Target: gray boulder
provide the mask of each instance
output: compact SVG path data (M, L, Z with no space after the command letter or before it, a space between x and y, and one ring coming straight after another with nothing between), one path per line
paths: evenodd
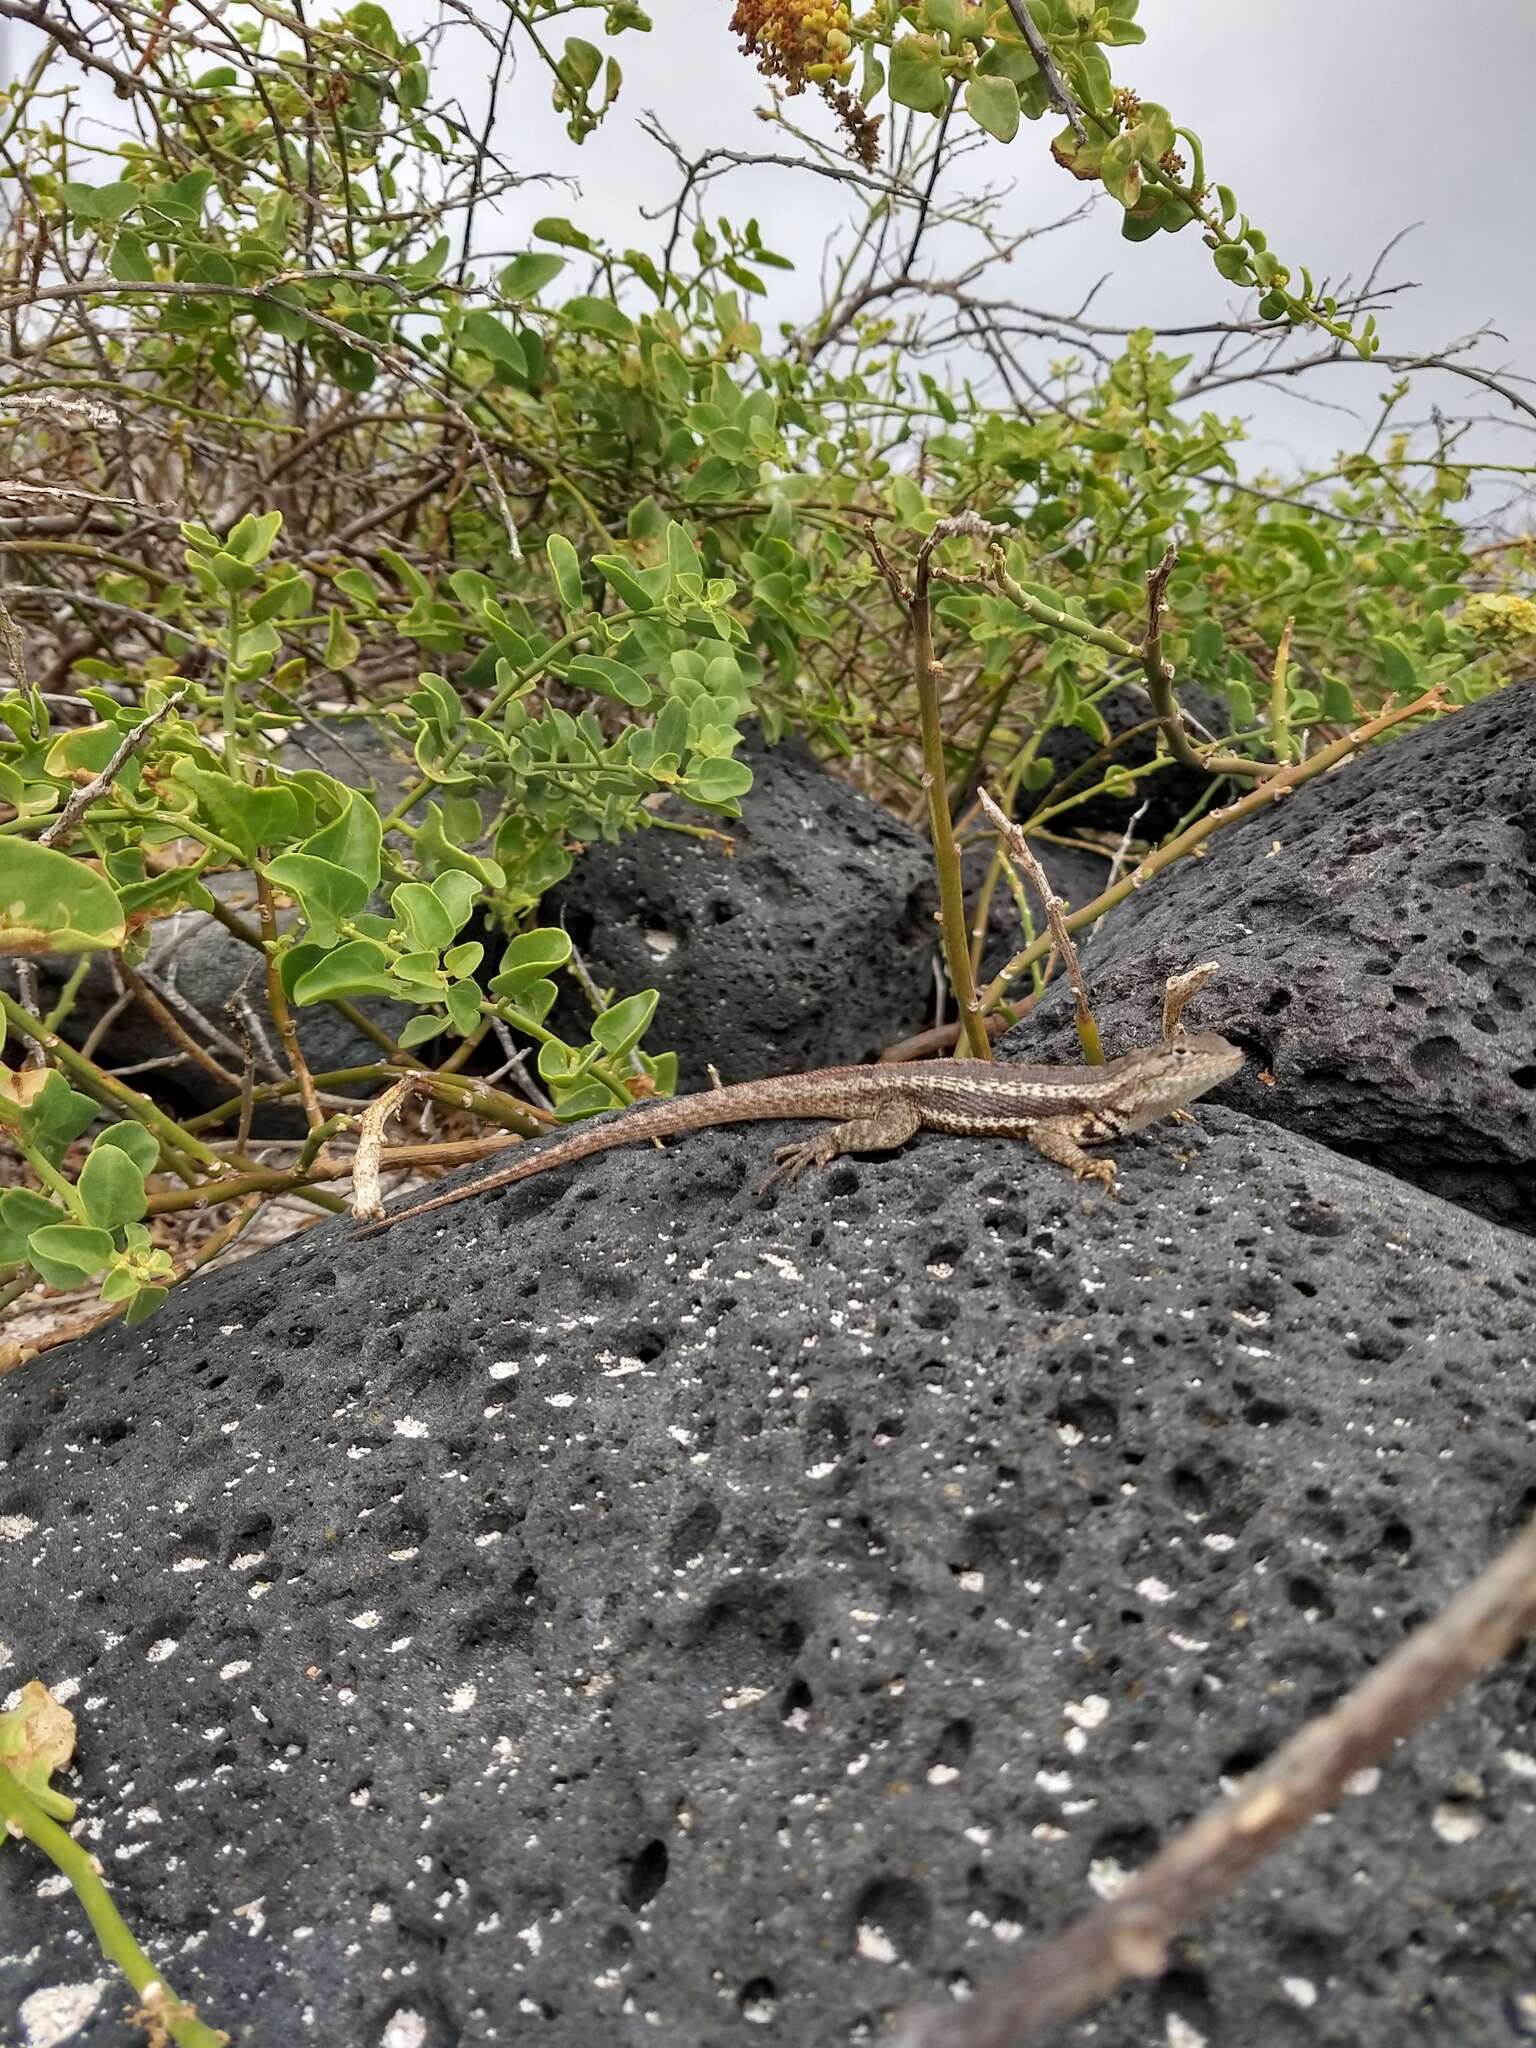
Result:
M66 1682L82 1728L76 1797L121 1909L181 1990L240 2043L457 2044L844 2048L906 2003L961 1995L1058 1927L1353 1681L1484 1564L1531 1506L1536 1254L1528 1241L1268 1124L1206 1109L1197 1128L1155 1131L1123 1147L1123 1199L1079 1187L1023 1147L934 1137L771 1198L754 1190L785 1127L707 1132L662 1154L618 1152L374 1239L328 1224L232 1271L195 1278L143 1329L107 1331L0 1381L0 1628L7 1679ZM1536 1946L1536 1679L1523 1652L1478 1683L1327 1824L1314 1825L1179 1945L1170 1974L1096 2016L1100 2048L1202 2040L1263 2048L1457 2048L1518 2039ZM39 1858L10 1844L0 1860L0 2013L50 1985L104 1977L71 1900L45 1895ZM76 2036L85 2048L130 2048L116 1984Z
M1110 1052L1155 1037L1163 978L1209 957L1222 968L1192 1014L1247 1045L1255 1059L1218 1097L1523 1231L1536 1231L1536 682L1525 682L1357 758L1212 841L1207 855L1168 872L1115 910L1091 956L1091 994ZM1004 1045L1015 1058L1075 1058L1069 994L1057 988Z
M663 829L637 831L615 845L593 845L560 886L546 897L540 915L569 929L595 982L625 992L654 986L661 996L648 1044L677 1051L683 1088L706 1086L711 1061L726 1082L867 1059L931 1021L936 928L931 856L919 835L823 768L799 740L770 747L754 735L739 752L756 776L740 821L718 821L733 845ZM661 815L697 826L704 814L681 804ZM583 1037L589 1017L573 1007L560 1018Z

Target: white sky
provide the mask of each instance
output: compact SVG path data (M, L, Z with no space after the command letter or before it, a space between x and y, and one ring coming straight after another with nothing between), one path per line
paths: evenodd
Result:
M1230 185L1283 259L1323 277L1362 276L1389 237L1420 222L1383 275L1420 284L1383 316L1384 347L1403 354L1431 348L1492 322L1503 335L1482 348L1483 366L1536 374L1536 285L1530 192L1531 98L1536 86L1536 3L1525 0L1348 0L1142 0L1146 45L1113 53L1117 79L1162 102L1204 139L1208 176ZM541 68L529 60L503 93L493 139L507 162L576 179L578 189L532 185L483 218L479 247L520 247L538 214L567 213L622 246L656 243L640 208L665 205L677 188L675 166L636 124L652 108L690 155L716 145L757 152L785 146L754 114L760 82L727 30L731 0L652 0L656 30L612 43L626 73L622 97L601 130L579 150L567 140ZM1092 220L1027 247L994 288L1046 310L1069 310L1102 278L1094 313L1103 320L1187 322L1219 317L1236 303L1193 232L1128 246L1117 235L1117 209L1103 201ZM1303 385L1226 393L1215 403L1253 418L1251 465L1325 459L1374 417L1387 372L1350 365L1313 374ZM748 169L712 187L709 210L760 218L767 241L802 266L793 277L773 273L769 320L798 318L814 306L821 250L847 209L840 189L794 172ZM1011 185L1002 222L1019 231L1068 211L1083 191L1049 161L1050 118L968 158L967 175ZM488 50L459 20L445 33L436 80L478 125L483 113ZM1425 379L1415 417L1434 399L1449 413L1504 413L1498 401L1456 379ZM1517 432L1481 433L1480 448L1514 462L1536 461L1529 421ZM397 0L392 13L403 30L438 19L438 0ZM798 116L830 135L831 119L814 94L795 102ZM31 32L10 27L9 64L19 68L36 44ZM601 15L558 20L554 36L588 31ZM500 29L499 0L469 0L479 18Z

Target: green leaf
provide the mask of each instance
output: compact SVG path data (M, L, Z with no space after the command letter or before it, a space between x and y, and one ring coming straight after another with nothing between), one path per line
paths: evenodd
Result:
M481 892L476 879L465 871L452 869L439 873L432 885L433 891L451 921L451 930L456 933L465 924ZM459 838L478 836L482 823L478 807L471 798L458 805L449 805L445 811L445 828L454 832ZM465 831L462 821L455 822L448 814L456 808L472 812L472 830Z
M535 928L514 938L504 952L499 971L489 984L492 994L516 998L550 971L568 962L572 954L572 943L568 933L558 928Z
M653 1017L659 998L657 990L646 990L630 996L600 1014L591 1027L593 1040L613 1058L622 1058L644 1034Z
M82 218L111 223L119 220L140 203L144 196L138 186L125 182L116 182L93 188L82 184L67 182L60 186L60 195L71 212Z
M595 246L591 238L564 217L544 217L535 222L532 232L537 239L590 252Z
M155 270L145 244L137 234L124 230L117 236L110 261L111 275L118 281L128 283L146 283L155 281Z
M503 365L520 378L526 378L528 365L525 352L518 338L491 312L476 309L465 316L459 329L458 344L472 352Z
M112 1230L143 1217L147 1204L143 1174L133 1159L118 1145L104 1145L98 1142L82 1166L76 1187L91 1223L104 1230Z
M1257 527L1256 536L1261 544L1267 540L1276 542L1290 552L1300 557L1315 574L1322 575L1328 573L1330 562L1325 545L1314 530L1300 521L1268 521Z
M371 892L364 877L347 868L301 852L279 856L268 864L267 875L280 889L297 900L314 941L321 945L333 944L338 936L338 920L348 918L364 907Z
M483 962L486 950L483 943L476 941L466 941L445 951L443 958L444 971L453 976L463 978L473 976Z
M561 309L563 317L573 328L621 343L636 339L637 330L634 324L613 301L589 296L577 296L565 302Z
M56 1288L67 1289L77 1287L83 1278L101 1269L114 1253L113 1239L106 1230L72 1222L48 1224L33 1231L28 1241L28 1258L45 1281Z
M394 985L389 975L389 956L381 945L369 939L357 939L328 950L312 947L297 949L291 957L297 969L291 992L293 999L302 1005L343 997L393 992Z
M129 1304L122 1319L125 1327L133 1327L145 1320L158 1309L167 1297L168 1289L156 1284L146 1284L139 1287Z
M12 1188L0 1194L0 1266L24 1263L28 1257L28 1240L34 1231L61 1222L64 1218L60 1208L35 1191L23 1188Z
M579 558L575 549L563 535L552 533L546 544L546 552L560 604L567 613L576 613L587 609Z
M623 557L609 553L592 557L592 564L621 601L632 610L643 613L654 610L656 600L634 565Z
M298 800L293 789L283 784L255 790L234 780L230 775L197 767L185 759L175 762L171 777L194 795L199 815L216 834L233 844L247 860L254 860L262 847L287 845L300 836L303 828Z
M753 780L752 770L744 763L730 758L707 757L694 760L681 787L681 793L709 806L733 801L751 788Z
M394 890L390 898L392 908L406 926L415 946L438 952L451 943L456 927L448 911L430 886L419 883L404 883Z
M397 1036L397 1042L402 1048L408 1050L440 1035L443 1029L443 1020L433 1012L423 1012L408 1020Z
M566 259L542 251L526 251L517 256L500 271L499 283L503 296L516 301L532 299L566 267Z
M1247 251L1239 246L1223 245L1214 250L1212 261L1222 277L1233 283L1246 284L1251 283L1251 271Z
M941 63L942 52L936 39L927 35L907 35L893 44L890 51L888 89L892 102L922 112L937 112L944 106L948 93L947 79Z
M339 607L330 607L328 628L323 660L326 669L333 672L348 668L357 660L361 650L361 642L358 635L351 629Z
M445 1005L450 1021L461 1037L469 1037L480 1023L482 995L475 981L466 979L455 982L446 990Z
M976 123L1003 143L1011 143L1017 132L1021 115L1017 87L1008 78L972 76L965 87L965 105Z
M379 885L382 858L382 823L376 806L362 795L350 792L347 807L337 819L304 842L297 852L349 871L365 886L364 902Z
M255 566L266 560L283 524L283 512L275 510L264 514L247 514L231 529L224 543L224 550L246 566Z
M624 663L606 657L580 656L571 660L568 669L568 680L579 687L591 689L637 708L649 706L653 695L651 686L639 673Z
M123 1151L139 1168L141 1175L147 1175L157 1167L160 1151L159 1141L142 1125L127 1121L109 1125L94 1141L93 1152L104 1147L115 1147Z
M1377 636L1375 642L1390 686L1395 693L1412 695L1420 693L1425 687L1419 668L1401 640L1395 637Z
M667 523L667 559L670 577L686 597L694 597L702 593L704 578L703 564L688 528L676 520Z
M7 837L0 867L0 955L59 953L75 954L121 947L126 935L125 919L116 893L105 879L75 856L19 838Z

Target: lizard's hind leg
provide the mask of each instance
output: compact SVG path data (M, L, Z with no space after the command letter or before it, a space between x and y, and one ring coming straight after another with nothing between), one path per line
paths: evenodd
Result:
M863 1117L852 1118L821 1131L812 1139L776 1149L776 1165L761 1185L766 1189L780 1182L791 1183L808 1168L826 1168L843 1154L894 1151L905 1145L919 1130L922 1118L915 1106L902 1102L892 1102Z

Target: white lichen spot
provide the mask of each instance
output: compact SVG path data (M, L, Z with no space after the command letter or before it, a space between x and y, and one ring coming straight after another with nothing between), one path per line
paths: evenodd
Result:
M1068 1701L1063 1708L1065 1718L1079 1728L1089 1731L1102 1726L1107 1719L1110 1711L1110 1701L1101 1695L1088 1695L1080 1702Z
M450 1712L458 1713L467 1712L473 1708L478 1698L478 1687L471 1683L467 1683L454 1688L447 1696L447 1707Z
M24 1515L14 1514L0 1516L0 1541L21 1542L35 1532L38 1526L36 1521Z
M410 1416L405 1416L396 1419L393 1426L395 1435L412 1439L423 1439L430 1436L429 1425Z
M720 1700L723 1711L733 1712L755 1705L767 1696L763 1688L745 1687L736 1692L725 1696Z
M488 1369L489 1377L495 1381L502 1381L518 1376L521 1368L516 1361L505 1360L493 1362Z
M1089 1886L1101 1899L1108 1900L1116 1896L1130 1881L1132 1874L1114 1859L1108 1857L1094 1860L1089 1867Z
M208 1560L201 1557L189 1557L177 1560L173 1566L173 1572L180 1574L194 1573L207 1568Z
M957 1575L957 1583L961 1590L973 1594L981 1594L985 1589L985 1573L977 1570L964 1570Z
M1347 1795L1357 1797L1370 1796L1377 1790L1381 1781L1381 1770L1376 1767L1365 1767L1350 1774L1344 1781L1343 1790Z
M352 1618L352 1625L359 1630L371 1630L379 1626L382 1618L378 1611L369 1609L361 1612Z
M1176 2013L1170 2013L1167 2017L1165 2027L1168 2048L1209 2048L1208 2038L1191 2023Z
M386 2023L380 2038L380 2048L423 2048L428 2037L426 2020L418 2013L407 2006L395 2012Z
M577 1397L573 1394L567 1392L548 1395L544 1397L546 1404L557 1409L565 1409L574 1405Z
M926 1773L927 1782L934 1786L942 1786L952 1783L958 1779L960 1774L958 1769L950 1765L934 1764Z
M858 1925L856 1940L856 1952L860 1959L893 1965L897 1959L897 1950L885 1932L872 1924L862 1922Z
M1316 2003L1318 1994L1316 1985L1308 1978L1296 1976L1289 1976L1282 1979L1282 1987L1286 1995L1300 2008L1309 2009Z
M103 1978L87 1982L44 1987L25 1998L17 2009L26 2048L55 2048L72 2038L93 2014L108 1987L109 1979Z
M1135 1590L1144 1599L1153 1604L1167 1604L1177 1597L1175 1592L1161 1579L1154 1577L1148 1577L1137 1582Z
M152 1644L146 1653L146 1660L156 1664L166 1662L174 1653L178 1646L177 1639L163 1638Z
M1482 1831L1486 1823L1485 1816L1474 1807L1455 1802L1442 1802L1435 1810L1432 1824L1437 1835L1448 1844L1458 1846L1475 1839Z

